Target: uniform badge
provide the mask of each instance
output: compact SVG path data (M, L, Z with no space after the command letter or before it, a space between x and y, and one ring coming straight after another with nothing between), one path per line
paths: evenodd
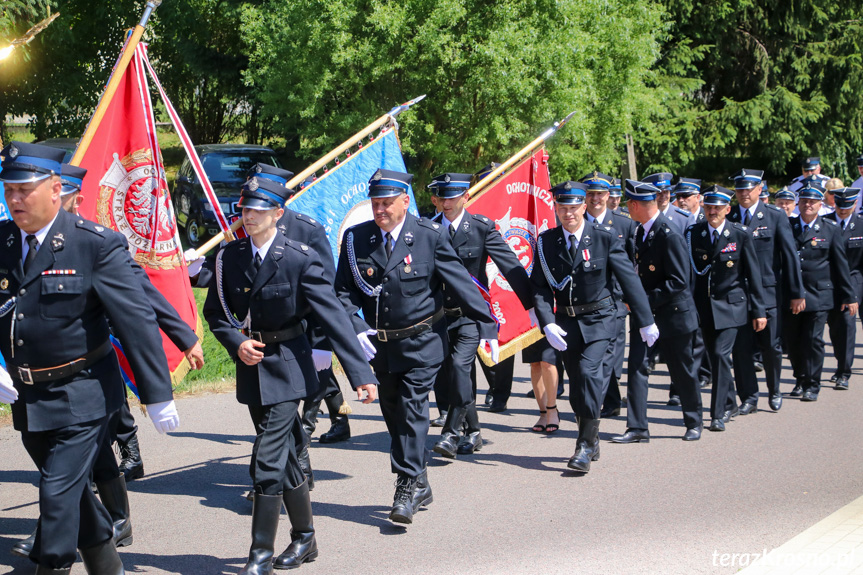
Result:
M655 267L654 265L649 265L648 269L652 272L656 272Z
M648 239L652 239L654 236L654 232L655 231L651 230L648 235Z
M408 256L405 257L404 262L405 263L404 270L405 273L410 273L412 270L411 265L410 265L412 261L412 257L409 253Z
M730 234L730 233L727 229L723 231L723 236L727 238Z
M704 254L702 257L702 259L706 261L708 258L707 254Z
M440 228L440 225L438 224L433 224L433 228L436 230Z
M465 232L469 231L469 225L467 221L466 220L463 224L463 228Z
M246 293L250 291L252 289L249 287L245 287L243 291L245 292L243 293Z
M584 268L589 268L590 266L590 262L588 261L587 260L584 264Z
M301 249L304 251L308 251L309 249L309 247L307 245L301 244Z
M372 267L368 267L366 271L367 276L372 277L374 274L374 270Z
M582 252L583 258L585 262L589 262L591 255L589 249L583 249Z
M728 268L732 268L734 264L734 262L732 261L728 261L726 265L727 265Z
M96 225L98 226L94 226L94 229L98 232L102 232L104 231L104 227L100 226Z
M249 181L247 185L248 189L253 192L257 190L259 187L258 180L257 182L257 177L252 177Z
M7 239L6 243L7 247L11 247L13 245L14 241L14 234L10 234L10 235Z
M705 229L704 231L702 231L701 235L702 237L706 237L707 235L707 233Z
M65 239L62 233L57 233L53 238L51 242L52 247L55 251L63 247L65 243Z
M759 212L756 215L756 216L758 219L762 219L763 217L763 213Z
M814 247L816 247L818 243L816 239L813 239L811 242L811 246Z
M4 290L8 289L9 283L8 279L7 278L3 278L0 282L0 289Z
M262 167L260 165L256 165L255 169L256 173L262 173Z
M370 244L373 245L375 244L378 236L375 234L370 237Z
M413 236L412 232L407 232L404 237L405 243L410 247L413 243Z
M821 230L820 229L820 225L819 224L815 224L814 226L814 230L817 231Z
M14 145L14 144L10 146L9 154L12 159L16 158L18 156L19 152L18 148Z

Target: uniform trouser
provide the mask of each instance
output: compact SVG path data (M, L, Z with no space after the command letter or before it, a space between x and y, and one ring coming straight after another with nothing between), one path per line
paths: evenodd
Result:
M306 402L320 402L326 397L332 396L341 391L339 383L331 366L323 370L317 372L317 374L320 384L318 392L315 395L305 399Z
M111 443L115 440L124 444L128 443L136 434L138 429L133 416L128 401L127 397L120 409L111 416L110 430L111 436Z
M41 432L22 432L22 443L40 472L39 497L40 520L37 526L35 542L30 558L41 566L53 569L63 569L71 567L75 560L77 547L85 549L104 543L113 537L113 525L109 514L90 488L90 475L98 451L105 438L107 417L88 422L76 424L54 430Z
M717 330L711 325L702 324L702 332L704 340L706 353L709 357L712 373L713 386L711 396L711 419L721 419L725 412L735 406L736 402L729 403L729 390L733 387L732 374L732 363L731 356L739 327L734 327Z
M767 390L770 396L778 395L780 391L780 384L782 364L782 357L777 308L767 309L767 325L763 331L755 332L751 322L739 327L733 353L734 380L737 386L737 392L741 402L756 405L758 398L758 380L754 365L756 351L761 350L761 358L764 368ZM733 387L730 391L730 401L736 402Z
M570 383L570 404L576 416L581 418L594 419L600 419L601 406L605 396L612 370L608 350L613 344L613 338L603 339L587 343L584 340L579 329L573 328L568 333L566 340L568 346L566 351L561 352L564 364L569 375Z
M703 334L701 327L699 327L695 333L693 348L693 356L694 360L698 366L698 373L699 381L704 380L710 381L712 377L712 371L708 354L706 352Z
M784 328L786 340L789 350L789 357L795 376L805 391L819 392L824 356L824 343L823 334L828 312L824 311L809 312L805 311L797 314L786 313L784 317Z
M856 341L856 316L851 316L847 310L841 311L837 308L828 312L827 319L829 334L837 364L836 375L850 377L854 358Z
M107 421L106 427L106 431L100 445L93 467L92 475L95 482L100 483L107 482L117 478L121 475L114 452L113 447L116 426L123 416L119 412L123 410L123 406L121 408L110 415Z
M666 363L670 376L676 383L676 387L680 396L684 422L688 429L702 427L702 404L697 372L697 363L693 358L695 331L686 334L671 336L660 336L654 347L658 347ZM647 409L649 348L641 339L637 331L630 334L630 350L628 366L628 387L627 428L646 431L648 427Z
M474 400L475 392L475 386L472 374L479 341L479 332L475 323L467 323L448 330L449 352L437 374L434 385L435 390L445 387L448 405L456 407L465 407Z
M515 357L513 356L503 360L493 366L488 366L480 360L480 364L489 385L489 391L492 395L495 401L505 403L509 400L511 393L514 369ZM474 384L474 392L476 388L475 381L475 376L473 376Z
M618 382L622 379L626 342L626 310L623 302L618 302L617 333L613 346L608 350L611 355L612 373L604 400L605 409L619 409L621 406L621 395Z
M298 415L299 399L266 406L248 406L249 411L257 432L250 465L250 473L257 493L268 495L277 495L300 486L305 481L305 476L300 466L297 456L305 441L305 435Z
M379 383L378 392L381 411L391 438L391 468L393 473L414 478L418 477L423 470L427 461L426 444L429 428L429 403L428 398L441 364L416 367L404 372L375 372Z

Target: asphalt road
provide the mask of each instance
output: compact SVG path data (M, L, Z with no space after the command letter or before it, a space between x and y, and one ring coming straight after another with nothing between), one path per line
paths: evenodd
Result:
M472 574L735 573L740 567L721 567L717 559L724 553L754 553L772 549L863 494L863 428L859 423L863 405L863 379L857 369L848 392L824 388L817 403L805 404L787 397L780 413L769 412L763 396L759 413L735 419L724 433L704 432L701 442L682 443L683 425L679 409L666 407L668 377L662 364L652 376L650 395L651 443L617 446L606 439L625 430L625 416L602 421L602 453L586 477L565 470L575 445L576 429L566 395L558 401L564 415L561 430L550 437L529 432L537 417L535 401L523 397L529 386L527 366L517 363L513 397L505 414L480 413L486 444L480 453L451 462L434 458L429 473L435 501L405 529L386 520L394 489L388 454L389 441L377 403L366 406L351 400L353 440L330 447L313 442L312 459L318 485L312 493L320 558L302 567L302 573ZM244 563L250 541L251 505L242 496L249 487L248 466L253 430L246 410L228 393L179 400L182 428L168 436L159 436L145 418L138 417L147 477L129 484L135 544L120 551L128 573L236 574ZM32 574L33 565L6 552L13 542L31 532L38 512L35 470L12 427L0 428L0 573ZM283 514L276 552L289 544L289 521ZM791 391L790 369L786 367L783 391ZM324 415L316 435L329 428ZM709 390L704 390L704 404L709 407ZM85 572L80 562L72 573Z

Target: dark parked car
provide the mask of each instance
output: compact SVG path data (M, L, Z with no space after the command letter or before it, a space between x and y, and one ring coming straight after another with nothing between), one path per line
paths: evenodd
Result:
M64 150L66 153L63 160L63 163L67 163L70 161L79 142L79 138L50 138L36 143L47 146Z
M254 145L222 144L194 146L221 206L223 213L227 216L237 211L236 204L240 198L240 190L249 168L258 162L282 167L273 150L269 147ZM184 231L186 240L190 247L197 247L203 243L207 237L217 234L220 230L213 210L205 196L201 184L192 167L190 160L185 158L179 170L172 195L178 224Z

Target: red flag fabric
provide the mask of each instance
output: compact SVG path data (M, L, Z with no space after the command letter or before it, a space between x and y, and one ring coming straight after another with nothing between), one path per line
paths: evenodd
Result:
M548 168L548 155L543 148L499 177L495 183L467 203L470 213L481 214L494 220L504 238L516 255L529 275L533 270L538 234L555 226L555 215ZM531 328L529 317L518 298L490 258L486 265L492 311L499 323L500 358L504 359L541 338L541 334L537 328Z
M201 336L201 330L194 297L186 269L157 139L155 121L142 59L143 47L139 46L80 164L88 170L82 186L83 199L79 212L82 216L121 233L127 238L131 255L146 272L154 285L176 309L183 320ZM175 384L191 369L184 356L163 334L163 344ZM136 342L121 342L127 347Z

